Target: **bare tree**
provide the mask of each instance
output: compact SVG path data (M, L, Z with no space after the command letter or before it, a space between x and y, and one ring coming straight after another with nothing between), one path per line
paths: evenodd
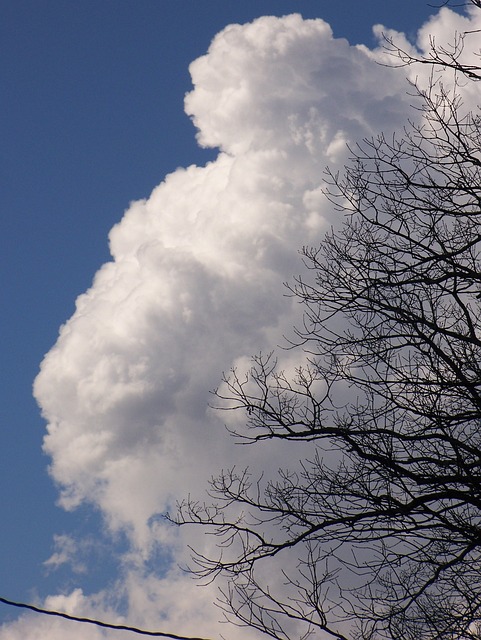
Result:
M368 139L356 149L343 174L328 174L327 195L346 216L342 229L328 233L319 247L303 249L307 273L292 284L291 291L305 307L304 324L296 329L297 343L305 353L305 364L292 380L277 368L274 356L256 356L247 378L232 370L217 393L226 408L246 411L246 428L235 434L248 444L273 439L309 444L309 455L295 469L281 470L275 480L251 477L248 471L228 470L211 480L211 504L186 501L180 505L177 523L206 526L219 540L217 557L195 556L197 574L208 579L225 576L220 605L233 619L278 639L308 637L347 639L458 640L481 638L481 114L465 110L456 84L447 90L440 74L434 76L427 90L416 89L422 103L422 125L409 124L401 137ZM436 49L428 62L457 71L457 83L477 81L481 69L460 63L464 38L458 36L453 50ZM415 63L406 53L397 51L402 63Z

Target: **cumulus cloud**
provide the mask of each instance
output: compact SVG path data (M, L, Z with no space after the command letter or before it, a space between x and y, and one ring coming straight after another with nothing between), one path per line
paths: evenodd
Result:
M237 448L225 432L220 417L209 409L209 391L218 385L222 372L260 350L274 349L298 318L298 306L284 296L283 282L302 269L297 250L303 245L318 242L329 225L337 223L336 215L321 193L324 166L342 166L348 155L346 144L379 133L401 129L410 113L404 70L377 65L385 53L334 39L328 23L292 15L282 18L264 17L246 25L230 25L215 37L207 54L190 65L194 89L186 96L185 107L197 128L199 145L219 148L218 158L204 167L193 166L170 173L146 200L133 202L110 234L111 261L100 268L90 289L78 299L75 313L61 329L57 342L44 359L34 392L48 425L43 448L51 459L50 473L59 487L61 505L70 510L85 502L100 509L111 532L125 531L131 547L122 560L116 591L128 602L128 620L169 627L176 633L212 635L223 632L215 625L219 615L210 604L215 597L213 587L200 589L174 567L186 557L185 544L199 533L187 532L185 539L156 517L189 492L199 493L212 473L236 464L274 470L282 464L283 448ZM75 613L89 606L106 614L101 594L91 598L75 592L54 606L69 606ZM447 17L458 20L445 8L420 33L419 47L426 46L426 33L444 33ZM0 640L16 640L30 617L0 630ZM169 558L155 571L148 562L159 545ZM47 564L66 562L70 545L62 543Z
M334 216L320 192L325 164L346 159L345 142L403 125L408 102L403 75L375 64L363 50L333 38L329 26L321 20L304 20L297 14L285 18L263 17L251 24L229 26L214 39L207 55L190 65L194 89L186 98L186 108L198 129L200 144L220 147L219 158L205 167L192 166L169 175L146 200L134 202L109 235L113 261L99 269L92 288L78 299L76 312L61 330L58 342L46 357L35 385L35 393L49 426L44 448L52 459L51 473L62 489L62 504L69 509L86 500L100 507L113 528L126 526L139 549L149 547L148 518L164 509L170 498L211 473L213 460L230 460L230 442L212 414L207 412L209 393L235 359L275 345L293 320L293 306L284 296L283 281L301 268L297 251L305 242L315 242Z

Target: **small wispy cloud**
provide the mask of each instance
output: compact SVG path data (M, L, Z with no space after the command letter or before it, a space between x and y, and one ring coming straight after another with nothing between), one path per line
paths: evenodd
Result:
M87 565L79 559L79 555L85 554L86 548L92 545L84 540L80 542L71 536L66 534L54 534L54 551L50 557L43 563L44 567L50 572L55 570L64 565L68 565L75 574L83 574L87 573Z

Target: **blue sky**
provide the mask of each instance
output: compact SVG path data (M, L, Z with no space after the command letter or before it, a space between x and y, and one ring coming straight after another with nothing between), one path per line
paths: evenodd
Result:
M58 490L47 472L50 458L41 452L46 425L32 396L32 385L42 359L56 341L60 326L74 313L76 297L90 286L95 273L109 258L107 235L134 199L147 198L168 172L194 164L202 166L217 157L217 149L201 149L195 139L196 130L183 108L184 95L192 88L188 67L192 61L206 53L212 38L228 24L249 22L261 16L300 12L304 18L322 18L330 24L335 35L374 48L372 25L378 22L414 37L417 30L436 9L421 0L318 1L144 0L137 2L121 0L85 0L81 2L4 0L0 24L1 70L2 209L0 289L2 293L0 494L3 514L0 536L0 573L3 577L1 595L26 601L79 586L89 592L103 587L106 572L115 575L115 563L106 546L122 549L126 543L119 532L113 544L102 522L101 507L90 503L68 513L56 505ZM42 563L53 554L53 535L67 534L79 540L94 535L105 546L83 554L94 559L86 573L76 573L66 566L49 572ZM1 608L0 620L11 620L15 613Z

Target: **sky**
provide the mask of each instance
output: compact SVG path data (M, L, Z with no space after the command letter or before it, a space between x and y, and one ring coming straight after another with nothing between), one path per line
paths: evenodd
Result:
M284 294L283 283L303 269L297 251L305 244L316 243L337 217L321 194L324 167L341 167L347 159L347 144L378 133L399 130L412 114L405 76L410 70L383 67L379 23L423 50L431 33L448 42L454 30L472 26L465 17L418 0L346 1L243 0L45 1L2 0L0 27L2 208L0 241L1 341L0 503L3 513L0 535L0 596L179 633L219 637L213 587L199 589L176 567L186 559L188 543L210 548L197 532L178 533L159 517L189 492L201 496L211 474L234 463L274 471L290 453L281 449L239 450L227 435L222 417L209 409L209 393L232 366L245 367L251 354L278 346L298 318L299 310ZM111 638L127 636L96 632L0 607L0 640L23 638ZM296 365L284 354L286 368Z

